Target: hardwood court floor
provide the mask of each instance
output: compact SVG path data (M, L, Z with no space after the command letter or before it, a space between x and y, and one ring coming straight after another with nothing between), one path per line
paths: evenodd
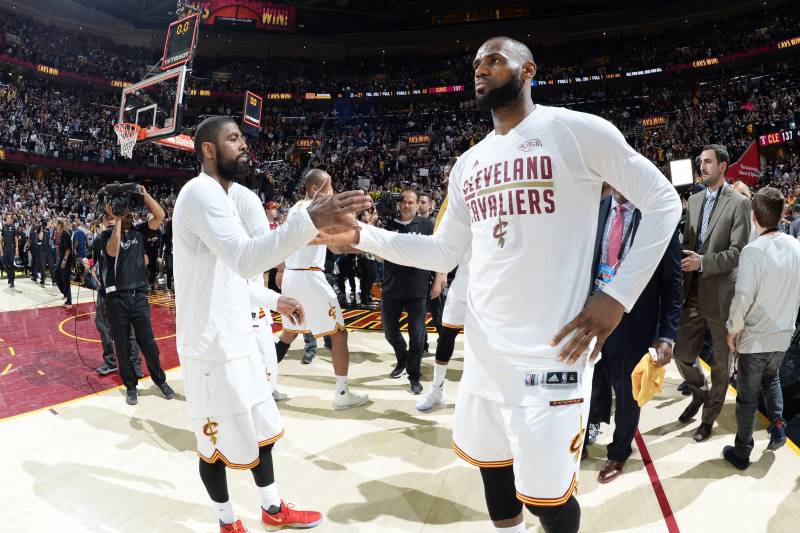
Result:
M276 476L282 498L303 508L316 508L326 515L317 532L492 532L477 470L461 461L450 451L452 404L428 414L417 413L406 381L387 378L394 358L380 332L350 332L352 388L371 395L372 402L364 408L340 413L330 409L333 381L329 352L321 347L312 365L300 365L301 341L281 365L280 389L291 396L279 404L287 434L275 447ZM167 372L178 395L174 401L163 400L148 378L140 382L140 405L128 406L118 388L0 420L0 498L4 510L1 531L60 532L216 532L216 521L197 473L194 436L185 409L181 368ZM621 478L605 486L595 481L612 428L603 426L599 444L591 447L592 458L583 462L578 497L583 509L582 531L794 532L800 522L800 451L788 445L775 453L764 451L768 438L760 422L752 466L741 474L720 459L721 446L733 442L735 398L730 394L711 440L697 445L690 438L697 421L686 427L675 420L689 400L677 393L678 372L671 366L663 393L643 408L640 431L652 464L647 469L637 446ZM256 495L249 472L229 472L228 477L235 512L252 531L262 531ZM0 309L6 311L39 305L55 296L20 279L13 294L0 284ZM462 343L459 337L445 390L454 399L462 367ZM426 389L432 372L432 358L423 359ZM0 351L0 372L15 355ZM536 518L526 515L529 531L540 531ZM76 368L88 380L92 370ZM0 395L4 395L3 378L0 374ZM56 328L56 324L42 324L41 328Z

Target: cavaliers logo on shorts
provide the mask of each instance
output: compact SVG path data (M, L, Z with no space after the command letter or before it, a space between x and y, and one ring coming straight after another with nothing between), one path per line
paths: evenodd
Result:
M209 437L212 445L216 445L217 441L217 437L216 436L218 432L217 428L219 424L210 420L210 418L207 418L208 423L204 425L202 429L204 435Z
M581 415L580 423L580 427L579 431L572 439L570 443L569 450L570 453L573 454L573 458L576 463L580 460L580 456L582 448L583 441L583 437L585 429L582 423L582 417Z

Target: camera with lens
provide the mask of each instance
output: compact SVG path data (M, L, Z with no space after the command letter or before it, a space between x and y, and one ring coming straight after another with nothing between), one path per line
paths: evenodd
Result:
M144 204L144 197L139 190L139 185L132 183L123 183L115 182L107 185L97 193L97 213L105 213L105 206L110 204L112 213L116 216L121 216L127 211L135 212L143 210Z
M376 210L381 218L393 218L397 213L397 204L403 200L403 194L399 192L386 192L381 195L375 203Z

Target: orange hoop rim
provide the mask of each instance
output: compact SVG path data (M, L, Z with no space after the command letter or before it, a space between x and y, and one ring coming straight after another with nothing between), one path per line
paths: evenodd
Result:
M137 141L143 140L146 136L146 130L140 126L133 123L122 122L114 124L114 129L118 136L131 137L129 133L135 131L135 137Z

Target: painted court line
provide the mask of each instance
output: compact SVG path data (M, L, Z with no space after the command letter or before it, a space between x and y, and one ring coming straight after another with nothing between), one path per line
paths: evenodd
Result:
M641 433L637 430L635 437L636 444L643 461L661 511L669 533L678 533L680 532L674 515L663 487Z

